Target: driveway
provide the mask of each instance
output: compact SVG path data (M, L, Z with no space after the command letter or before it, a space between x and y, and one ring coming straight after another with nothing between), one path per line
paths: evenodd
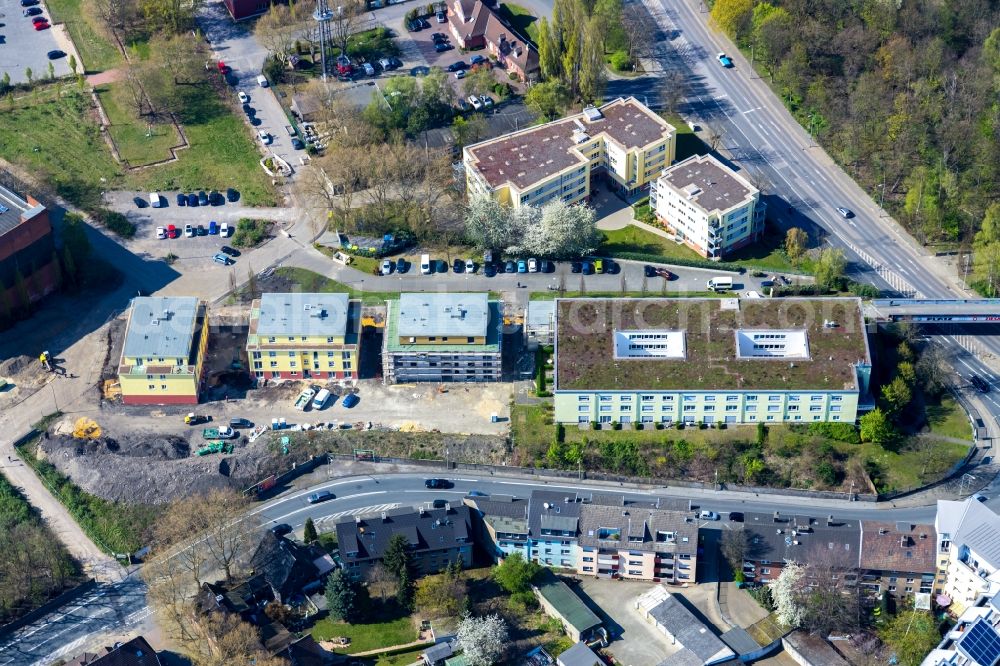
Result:
M647 666L658 663L680 648L668 644L664 636L642 618L634 607L635 600L658 584L653 583L587 578L580 581L580 590L588 604L604 621L612 640L608 649L613 654L617 661L625 666Z
M33 80L38 81L47 78L49 63L53 64L56 78L70 75L67 56L50 61L46 54L52 50L61 50L66 54L75 53L62 25L39 31L34 30L31 17L22 16L25 9L20 6L19 0L0 0L0 64L0 78L5 73L9 75L12 84L27 82L26 69L31 68ZM51 15L44 4L36 4L35 7L42 10L41 16L51 20Z
M262 147L263 154L273 154L286 161L294 169L300 165L299 158L306 152L293 149L290 137L285 128L290 122L271 87L262 88L256 83L267 55L267 49L260 44L252 33L253 22L234 22L222 2L212 1L203 5L198 13L197 20L210 46L214 59L223 61L231 68L233 76L237 77L237 84L231 91L235 97L240 90L250 97L249 105L255 110L255 123L251 127L255 142ZM256 136L258 131L267 132L272 138L271 145L263 146Z

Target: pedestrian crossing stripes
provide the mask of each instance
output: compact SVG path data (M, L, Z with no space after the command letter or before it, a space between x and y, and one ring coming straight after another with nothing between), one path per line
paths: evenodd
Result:
M344 511L327 516L322 517L314 520L314 523L318 525L337 521L341 518L348 516L375 514L385 511L397 508L401 505L397 503L388 503Z

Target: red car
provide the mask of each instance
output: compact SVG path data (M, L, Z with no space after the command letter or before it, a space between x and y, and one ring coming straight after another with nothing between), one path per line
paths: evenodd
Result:
M167 225L167 236L172 239L178 237L179 233L175 225Z
M40 31L48 29L51 26L46 22L42 22L38 23L35 23L33 27L36 31Z

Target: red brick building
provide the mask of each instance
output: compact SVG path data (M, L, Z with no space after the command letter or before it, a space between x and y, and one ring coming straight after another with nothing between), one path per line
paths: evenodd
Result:
M452 0L448 4L448 18L450 31L461 48L468 49L485 48L497 59L497 63L509 72L513 72L523 81L538 80L540 71L538 54L536 48L519 38L507 24L489 7L480 0Z
M0 315L4 306L14 309L29 305L22 302L26 290L29 302L35 302L57 289L59 269L55 254L54 240L48 210L36 200L29 196L24 198L0 186L0 293ZM24 289L19 291L17 287L18 276L23 279Z
M232 17L237 21L260 15L267 12L273 3L268 0L224 0L225 5Z

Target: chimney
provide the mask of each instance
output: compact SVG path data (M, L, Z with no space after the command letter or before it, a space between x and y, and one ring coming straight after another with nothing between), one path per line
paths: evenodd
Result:
M425 513L425 508L422 506L421 505L418 509L418 515L423 516Z
M387 519L387 513L384 511L382 511L380 515L381 515L381 519L384 523Z
M444 507L446 512L447 513L451 511L451 504L450 502L446 502Z
M360 515L356 515L354 516L356 524L360 524L362 522L361 517Z

